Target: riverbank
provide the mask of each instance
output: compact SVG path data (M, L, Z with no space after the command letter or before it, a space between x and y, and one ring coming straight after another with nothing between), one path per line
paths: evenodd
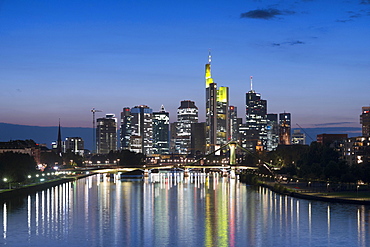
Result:
M295 184L287 184L274 182L270 182L260 181L259 185L268 188L277 193L294 197L302 199L322 201L330 202L343 203L357 204L366 205L370 205L370 191L355 191L333 192L320 192L312 191L309 187L303 188L299 185Z
M5 200L14 197L31 193L50 188L51 187L59 185L68 182L74 181L81 178L86 177L92 175L90 174L86 174L82 175L79 175L71 177L66 177L54 179L50 181L46 181L41 183L30 184L19 188L9 189L7 189L0 191L0 200Z

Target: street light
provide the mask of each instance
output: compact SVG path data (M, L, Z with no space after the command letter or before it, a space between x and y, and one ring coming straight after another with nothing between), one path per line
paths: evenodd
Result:
M3 178L3 180L6 184L8 180L7 178ZM11 183L9 181L9 189L11 189Z

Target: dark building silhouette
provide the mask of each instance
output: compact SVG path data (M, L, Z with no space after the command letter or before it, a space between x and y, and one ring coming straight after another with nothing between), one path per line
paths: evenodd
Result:
M291 114L289 113L285 113L285 112L279 114L279 144L284 145L290 145L291 143Z
M117 121L114 114L106 114L106 118L98 118L97 121L96 135L97 137L97 153L100 154L106 154L113 150L113 151L117 150Z

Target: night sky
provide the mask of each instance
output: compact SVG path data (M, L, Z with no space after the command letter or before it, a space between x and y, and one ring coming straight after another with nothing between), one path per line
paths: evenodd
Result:
M293 126L296 122L303 127L358 127L361 107L370 105L370 0L337 1L313 0L279 1L204 0L172 1L156 0L106 1L88 0L81 1L61 0L0 0L0 122L16 124L43 126L56 126L60 117L62 126L69 127L92 127L92 115L90 111L93 107L103 111L96 116L100 117L107 113L115 113L118 118L123 107L132 107L136 105L147 105L157 112L163 104L170 113L171 122L176 121L176 110L182 100L194 100L199 109L200 120L205 121L205 95L204 66L208 59L208 49L212 54L212 75L217 85L230 87L230 104L238 107L238 117L245 117L245 93L250 89L249 78L253 76L253 89L261 94L263 99L267 100L269 113L291 112Z

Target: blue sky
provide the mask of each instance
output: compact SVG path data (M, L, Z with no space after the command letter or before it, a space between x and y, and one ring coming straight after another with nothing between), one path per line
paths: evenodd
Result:
M134 0L130 1L96 0L73 1L41 0L0 0L0 122L44 126L57 126L59 117L64 127L92 127L92 116L90 110L94 107L103 111L98 117L108 113L114 113L118 116L123 107L145 104L157 111L162 104L170 111L171 121L176 121L176 110L182 100L194 100L199 109L200 120L204 121L205 110L204 65L207 61L209 48L212 53L212 75L217 85L230 87L230 104L238 107L238 116L245 118L245 94L249 89L249 77L253 76L254 90L260 93L268 102L268 113L291 112L293 125L297 123L303 127L358 126L362 106L370 106L370 0L334 1L325 0L267 1L221 1L217 0L194 1Z

